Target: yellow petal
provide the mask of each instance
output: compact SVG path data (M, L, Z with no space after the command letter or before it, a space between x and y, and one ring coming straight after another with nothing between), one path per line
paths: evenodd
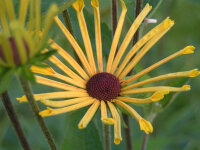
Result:
M53 99L66 98L81 97L87 97L89 96L87 92L88 91L83 92L75 91L68 91L64 92L52 92L48 93L34 94L34 97L36 101L44 99ZM23 96L19 98L15 98L20 102L27 102L27 100L26 96Z
M39 113L40 116L44 117L56 115L64 113L73 111L87 106L92 104L94 101L95 100L91 99L86 101L85 101L81 103L76 104L71 106L66 107L57 109L54 109L47 107L47 109L40 112Z
M185 48L184 49L182 54L189 54L194 53L195 47L193 46L188 46Z
M102 45L101 34L100 19L99 4L98 0L92 0L91 3L92 7L93 5L94 10L94 14L95 30L95 37L96 47L97 57L97 61L99 72L103 72L103 65L102 50Z
M35 66L31 66L31 70L32 72L41 74L46 75L52 75L57 73L50 67L41 67Z
M154 93L151 97L153 102L159 101L160 100L164 98L164 95L169 94L169 91L158 91Z
M177 78L184 77L195 77L199 75L199 73L198 69L194 69L190 71L179 72L166 74L151 78L147 79L143 81L138 82L131 85L125 87L120 90L122 91L130 89L144 85L149 83L156 82L164 80Z
M72 90L77 91L85 91L84 89L78 88L68 84L64 83L63 83L56 81L46 78L35 75L36 81L38 83L53 87L65 90L70 90L74 91Z
M78 0L71 6L73 6L77 13L77 16L81 33L85 48L88 60L93 72L94 75L96 72L96 68L94 59L93 52L90 39L88 32L87 27L83 13L82 8L83 10L84 5L84 1L82 0Z
M94 103L92 105L88 110L84 116L81 120L78 125L78 128L81 129L86 128L88 124L91 120L99 107L100 103L99 100L94 100Z
M108 59L106 72L110 73L113 61L116 51L119 40L123 25L125 17L127 10L125 3L124 4L123 0L120 0L120 1L122 5L122 11L117 25L113 39L112 44L110 50L109 56Z
M82 102L86 100L91 99L91 97L78 97L80 98L76 98L65 100L59 101L51 100L43 99L39 101L45 105L53 107L63 107L78 103Z
M13 5L13 1L11 0L5 0L6 7L8 15L10 20L15 20L16 18L14 9Z
M0 12L0 20L1 26L4 32L9 36L10 36L9 25L8 27L7 17L5 12L5 8L3 7L1 7ZM3 2L4 1L0 0L0 6L4 6Z
M143 20L151 9L152 7L148 5L150 4L146 4L146 5L139 15L137 17L131 26L122 43L120 47L113 63L111 69L111 73L114 73L125 51L133 36L142 22Z
M108 118L107 114L107 110L105 102L102 100L101 101L101 119L104 124L114 124L114 122L113 118Z
M121 140L122 142L121 131L121 123L119 114L116 109L114 105L110 102L109 101L107 102L109 107L114 120L114 142L116 145L120 144Z
M163 59L149 67L143 70L135 75L134 75L128 79L124 82L121 84L123 85L127 84L133 81L149 72L160 66L173 59L177 57L178 56L185 54L190 54L190 52L194 50L194 47L192 46L187 46L187 47L167 57ZM188 53L186 52L189 51Z

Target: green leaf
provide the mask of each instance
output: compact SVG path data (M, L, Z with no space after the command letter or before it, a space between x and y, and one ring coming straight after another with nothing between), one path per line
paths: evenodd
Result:
M173 102L173 101L178 95L179 94L181 93L179 92L177 93L170 93L167 95L165 95L164 99L160 101L160 103L162 106L162 108L166 108L169 104ZM167 83L167 86L178 87L184 86L183 85L188 83L190 79L191 78L183 78L181 79L175 79Z
M81 119L85 113L86 112L82 109L70 114L67 119L66 134L63 144L62 149L63 150L69 149L70 150L94 150L103 150L102 144L98 132L97 128L96 128L94 123L91 121L87 127L87 128L82 130L78 129L78 123Z
M1 75L0 84L0 94L6 90L9 84L13 74L15 70L13 69L7 69L9 70L5 70L1 72L0 77Z
M28 66L24 66L23 65L22 70L21 72L24 77L28 80L32 82L35 81L34 75L33 71L32 73Z

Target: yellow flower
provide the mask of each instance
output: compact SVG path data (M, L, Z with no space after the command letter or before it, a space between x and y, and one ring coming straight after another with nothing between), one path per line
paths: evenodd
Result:
M1 28L0 33L0 66L9 67L14 67L21 64L24 64L36 55L43 47L45 43L47 36L48 31L53 21L53 17L55 16L58 9L56 5L52 5L45 16L44 25L41 24L40 5L40 0L20 0L19 13L16 13L14 9L12 0L0 0L0 7L1 5L0 14L0 24ZM30 19L26 19L28 14ZM28 22L28 24L25 23Z
M189 85L185 85L181 87L158 86L150 87L140 87L146 84L159 81L164 80L182 77L194 77L200 74L200 72L196 69L190 71L171 73L151 78L138 82L132 82L156 68L174 58L181 55L186 54L193 53L194 48L193 46L189 46L175 53L132 76L126 79L125 78L129 72L151 48L174 24L174 22L168 18L154 28L141 38L129 51L123 60L122 57L134 34L152 7L147 4L131 26L122 43L117 53L116 50L127 10L124 2L121 0L122 6L122 11L118 23L111 47L109 57L107 63L107 67L103 68L102 49L101 34L100 21L99 4L97 0L92 0L91 3L94 9L95 31L97 62L95 63L93 52L83 12L84 2L83 0L78 0L72 5L76 11L86 52L86 56L74 38L63 24L58 17L55 17L55 21L73 47L81 62L83 67L79 64L74 59L68 52L61 48L57 43L50 39L51 47L57 50L59 55L65 59L71 66L71 68L63 64L56 56L52 56L49 60L64 72L66 75L59 74L51 68L41 68L33 66L32 71L36 73L53 77L63 81L61 82L37 75L35 76L38 83L58 88L65 91L36 94L34 95L36 100L40 100L45 105L53 107L62 107L60 108L53 108L47 107L47 109L40 112L40 115L44 117L60 114L72 111L91 105L90 107L79 123L77 128L82 129L86 127L100 106L101 110L101 119L104 124L114 124L114 143L118 144L122 141L121 132L121 125L120 116L116 107L116 105L123 107L126 110L138 121L141 130L144 130L147 134L153 132L153 128L150 122L145 120L131 107L127 103L145 104L161 100L164 96L170 92L179 92L191 90ZM127 95L139 94L141 93L152 93L152 96L143 99L139 98L124 97ZM26 102L26 96L17 99L21 102ZM51 99L62 99L66 98L68 99L59 101ZM108 108L112 115L112 118L108 114ZM136 56L131 60L132 56L136 54ZM120 60L123 62L119 65Z

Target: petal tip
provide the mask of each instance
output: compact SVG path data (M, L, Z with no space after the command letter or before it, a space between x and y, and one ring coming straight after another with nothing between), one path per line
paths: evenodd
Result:
M101 119L104 124L108 124L113 125L114 123L114 122L113 118L101 118Z
M78 12L82 11L83 7L84 9L85 3L84 5L84 0L78 0L72 4L72 7Z
M164 97L164 95L169 94L169 91L158 91L154 93L151 98L152 98L152 101L155 102L163 99Z
M122 140L123 139L117 138L115 138L114 141L115 144L118 145L119 145Z
M23 96L19 98L16 98L20 103L27 102L27 100L26 96Z
M99 7L99 1L97 0L91 0L91 5L94 7Z
M200 71L197 69L195 69L191 71L189 75L189 77L195 77L199 75L200 75Z
M39 113L40 116L43 117L50 116L52 113L52 109L48 107L47 108L47 109L40 112Z
M153 128L151 123L150 122L145 120L142 118L139 119L140 128L142 131L143 129L145 133L148 134L153 132Z
M183 90L187 91L191 89L191 86L189 85L183 85L182 88Z
M194 53L195 47L193 46L188 46L184 48L182 54L189 54Z

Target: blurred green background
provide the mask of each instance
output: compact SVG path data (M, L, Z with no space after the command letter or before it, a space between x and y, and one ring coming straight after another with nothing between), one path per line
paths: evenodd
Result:
M148 75L151 76L155 76L166 73L180 71L185 71L200 67L200 0L144 0L144 4L148 2L153 6L153 10L160 4L150 18L158 19L158 23L165 19L168 16L175 21L175 25L145 56L140 63L143 68L145 68L163 58L183 48L188 45L194 45L196 48L195 54L181 56L160 67ZM191 91L179 94L178 96L165 110L158 114L153 123L154 128L154 132L150 135L147 150L200 150L200 145L199 141L200 137L200 108L200 96L199 91L200 78L191 79L189 84L193 85ZM102 125L100 121L99 111L93 120L85 130L78 130L77 125L86 110L85 108L71 113L50 117L45 119L49 128L54 136L59 149L80 150L90 150L94 149L103 150L102 140ZM28 104L24 103L21 104L16 101L16 97L22 97L22 91L17 80L14 76L8 90L10 94L21 123L30 144L33 150L49 150L48 146L41 133L37 123L33 117ZM0 104L0 150L20 150L21 148L5 111L1 102ZM111 0L100 0L100 5L102 25L102 30L103 48L105 59L107 59L112 38L111 25ZM93 47L95 42L94 35L93 11L89 0L85 0L86 4L84 11ZM131 119L131 132L133 140L133 144L134 150L138 150L140 149L143 132L139 130L139 125L135 120ZM135 0L126 0L128 11L121 38L120 40L122 40L134 19L134 14ZM71 47L58 28L54 26L53 34L56 41L67 50L71 52ZM83 46L80 32L74 10L69 7L69 11L75 35L81 46ZM56 91L57 89L52 88L41 85L33 84L34 93L38 93L50 91ZM66 1L62 0L42 0L42 12L44 13L52 2L60 4ZM157 24L143 24L140 31L141 35L142 35ZM124 136L122 133L123 140L119 146L116 146L112 143L113 150L121 150L125 149ZM135 107L139 112L143 114L142 107ZM112 139L113 141L113 126L111 129ZM119 5L119 10L118 15L120 15L120 2ZM40 105L42 110L46 107ZM16 9L18 5L16 2Z

